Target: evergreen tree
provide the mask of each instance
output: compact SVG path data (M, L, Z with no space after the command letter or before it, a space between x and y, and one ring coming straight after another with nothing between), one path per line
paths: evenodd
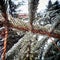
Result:
M55 5L59 5L59 4L58 0L53 4Z
M10 8L9 13L14 17L16 17L17 16L16 11L17 13L16 9L23 5L23 3L26 3L24 1L20 2L19 1L17 5L11 0L9 0L9 10ZM21 11L20 9L19 11Z
M13 17L16 11L14 10L18 7L14 4L15 3L10 0L9 1L9 10L10 8L9 12Z
M60 5L58 0L53 4L52 4L51 0L49 0L48 4L47 11L50 10L55 10L60 8Z
M55 8L53 9L59 9L60 7L58 0L52 5L54 6L55 4Z
M51 0L49 0L48 5L47 9L48 7L48 10L51 6L52 8L52 4Z

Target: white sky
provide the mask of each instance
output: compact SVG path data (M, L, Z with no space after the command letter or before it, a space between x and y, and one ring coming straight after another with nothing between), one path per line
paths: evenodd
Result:
M22 1L26 2L26 3L18 8L17 11L19 10L23 10L19 13L28 13L28 0L11 0L16 4L18 4L18 2L22 2ZM43 12L47 7L48 1L50 0L39 0L39 4L38 7L37 12L41 12L39 11ZM51 0L53 4L56 0ZM60 0L57 0L59 1L60 1Z

